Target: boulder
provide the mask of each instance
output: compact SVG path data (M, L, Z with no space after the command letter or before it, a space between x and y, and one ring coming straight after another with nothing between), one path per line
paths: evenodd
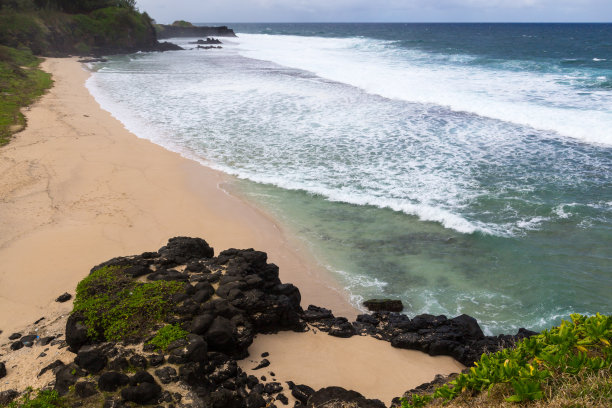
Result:
M310 387L306 385L294 385L291 389L292 396L305 405L310 397L310 396L314 394L315 390Z
M206 339L212 350L226 350L232 347L235 342L235 326L230 320L222 316L217 316L212 323L206 334Z
M59 303L63 303L69 301L72 297L72 295L66 292L64 293L55 299L55 301Z
M120 387L127 385L129 382L129 377L123 373L111 371L101 374L98 380L98 386L101 391L110 392L114 392Z
M74 361L77 365L85 370L90 373L94 374L99 372L105 367L108 360L105 354L100 350L92 346L83 346L79 351Z
M168 366L155 370L155 374L159 379L162 384L168 384L172 382L176 382L179 379L177 371L172 367Z
M0 363L0 379L5 377L7 375L7 371L6 368L5 363L1 362Z
M401 300L391 299L371 299L363 302L364 307L371 311L376 312L386 311L391 312L402 312L404 307Z
M12 390L8 390L0 392L0 406L5 406L11 403L13 400L19 396L19 393L15 390L10 389Z
M367 399L357 392L350 390L346 390L340 387L327 387L317 391L310 396L306 405L309 408L347 408L351 407L368 408L385 408L385 405L380 400L374 399Z
M174 237L169 240L166 246L163 247L158 250L159 255L178 264L184 264L191 260L198 258L212 258L214 254L214 250L210 247L206 241L200 238L178 237Z
M83 398L87 398L94 395L98 393L98 391L96 388L96 384L92 382L84 381L80 381L75 384L75 392L79 397Z
M128 401L136 403L142 405L155 403L159 397L161 393L161 388L158 384L147 382L145 382L136 386L129 386L121 390L121 396L124 401Z
M70 348L69 350L76 353L82 345L86 344L88 340L87 327L82 323L83 317L77 313L74 313L69 316L67 320L65 331L66 341Z

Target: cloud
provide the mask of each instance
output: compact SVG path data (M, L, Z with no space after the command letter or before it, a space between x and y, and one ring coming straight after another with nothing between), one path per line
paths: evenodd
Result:
M161 22L170 22L176 19L185 19L196 22L289 22L380 21L403 21L407 22L428 21L602 21L612 20L612 1L608 0L208 0L204 2L193 0L138 0L139 7Z

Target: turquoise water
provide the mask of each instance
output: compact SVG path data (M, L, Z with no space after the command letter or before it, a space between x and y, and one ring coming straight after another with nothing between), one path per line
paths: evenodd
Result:
M609 39L610 25L477 25L282 24L276 25L236 25L238 39L226 39L223 50L194 50L115 57L100 66L88 84L98 101L137 134L237 177L237 190L272 213L309 246L321 264L351 293L351 300L358 305L363 298L385 296L404 300L407 313L471 314L491 333L508 332L520 327L542 329L573 313L612 313L612 270L612 184L612 70ZM175 40L189 48L188 39Z

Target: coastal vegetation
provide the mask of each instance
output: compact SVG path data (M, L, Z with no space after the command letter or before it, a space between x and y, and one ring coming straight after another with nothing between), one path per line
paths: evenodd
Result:
M415 394L402 400L402 408L445 406L451 407L470 406L501 406L532 402L529 406L610 406L612 402L612 317L598 314L588 317L573 313L570 321L563 321L561 325L518 342L515 347L504 349L492 354L483 354L470 370L429 394Z
M10 0L2 3L0 11L0 44L15 48L20 47L28 47L35 55L52 56L81 55L92 54L96 55L120 52L134 52L140 49L153 49L157 43L156 37L151 18L145 13L141 13L136 9L134 0L86 0L78 1L56 0Z
M25 48L16 49L0 45L0 92L2 96L0 100L0 146L9 142L11 135L25 127L26 120L20 109L32 103L36 98L44 93L52 84L51 76L37 68L41 60L33 55L29 49Z
M83 315L88 335L92 340L120 341L133 337L141 337L147 334L156 324L165 318L171 307L171 296L182 290L184 285L176 281L159 281L147 283L138 282L127 276L122 267L103 267L93 272L79 283L76 290L73 313ZM174 331L163 328L161 334L155 337L155 345L164 346L178 336Z
M59 395L57 391L53 390L33 390L32 388L28 388L18 400L13 401L6 406L9 408L61 408L65 406L64 402L64 398ZM35 391L37 395L33 395Z

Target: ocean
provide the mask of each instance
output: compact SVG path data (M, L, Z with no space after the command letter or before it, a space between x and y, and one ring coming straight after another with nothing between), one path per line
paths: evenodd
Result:
M222 38L223 49L199 50L185 38L170 40L189 50L116 56L96 65L87 86L100 104L135 134L235 177L228 189L266 210L308 247L318 262L350 295L350 301L358 307L364 299L384 297L403 300L408 316L422 313L475 316L488 334L513 333L520 327L541 331L573 313L612 314L612 24L232 24L238 38Z

